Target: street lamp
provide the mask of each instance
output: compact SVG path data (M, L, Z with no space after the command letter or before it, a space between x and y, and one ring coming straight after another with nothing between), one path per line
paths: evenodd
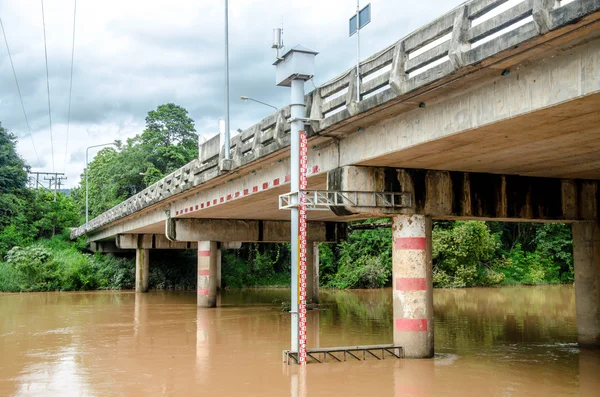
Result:
M280 111L279 110L278 108L274 106L258 100L254 99L250 97L245 96L241 96L240 99L243 101L251 101L256 102L263 105L270 107L276 110L276 111Z
M90 148L100 147L113 145L116 146L116 144L114 143L104 143L106 144L93 145L86 148L86 163L85 172L86 194L86 231L89 220L89 211L88 190L88 152Z

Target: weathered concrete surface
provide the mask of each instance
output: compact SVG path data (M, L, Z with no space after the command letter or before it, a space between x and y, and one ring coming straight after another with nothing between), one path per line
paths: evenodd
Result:
M263 221L241 220L211 219L172 219L167 222L167 229L166 236L173 241L209 240L209 238L223 242L290 242L290 221ZM327 222L308 222L307 241L336 242L343 240L346 236L346 227L345 223Z
M573 249L575 278L578 343L582 346L600 347L600 225L595 222L574 223L572 227L573 235Z
M460 6L360 64L363 81L359 90L364 96L378 88L384 90L358 102L348 94L340 104L342 111L326 115L321 122L311 124L312 167L318 166L312 178L317 188L323 181L317 177L329 169L349 164L382 165L453 170L541 175L560 177L579 175L583 178L598 179L600 164L591 156L597 145L597 130L575 131L583 126L598 125L597 115L584 109L597 109L599 101L593 96L600 91L600 47L593 40L598 36L599 0L579 0L553 9L550 2L537 0L524 2L476 27L465 27L464 19L483 16L502 3L474 0ZM275 209L263 214L262 208L275 206L272 198L284 183L287 171L276 173L270 168L288 166L276 162L287 157L289 107L252 126L232 140L233 172L222 176L218 166L220 157L214 138L201 148L201 158L183 167L147 189L73 232L74 238L89 231L93 240L105 239L124 232L161 233L153 229L169 216L248 219L230 211L232 203L244 213L250 208L262 219L284 219ZM413 59L411 52L452 31L446 62L427 70L406 73L406 61ZM305 102L316 116L332 106L330 96L345 89L356 92L350 72L308 95ZM534 20L480 45L473 41L493 33L500 27L527 15L531 12ZM426 67L444 53L446 44L430 50L417 63ZM242 192L260 186L254 199L247 200ZM392 69L370 80L369 75L386 67ZM201 205L215 199L218 205L200 209ZM263 172L262 181L255 184L254 172ZM539 167L553 160L558 161L557 167ZM326 143L329 135L347 139ZM559 158L557 148L565 149L567 154ZM503 69L510 69L510 76L500 76ZM417 109L418 102L426 102L426 109ZM321 148L328 148L331 153L325 155ZM582 100L577 104L570 103L577 98ZM561 107L561 114L551 107ZM573 160L584 154L582 161ZM186 213L191 208L196 214Z
M148 292L149 286L149 249L141 248L136 248L135 277L135 291L138 293L144 293Z
M403 346L405 358L429 358L434 356L433 289L432 278L432 242L431 237L432 223L430 218L422 215L397 215L392 218L392 234L393 238L392 253L393 305L394 331L394 344Z
M198 241L197 295L197 307L215 307L217 304L217 295L218 279L217 270L218 260L217 256L219 252L216 241Z
M329 172L328 183L328 190L407 192L412 196L412 206L404 208L334 207L333 212L343 215L356 213L369 214L373 216L398 213L427 215L439 219L490 219L510 221L528 220L541 221L559 221L566 222L599 219L600 205L600 185L597 181L581 180L567 180L509 175L503 175L396 168L347 166Z
M309 247L312 246L312 260L310 261L307 260L307 275L308 273L307 282L312 282L312 294L307 293L307 299L311 299L312 303L316 304L320 303L319 296L319 281L320 283L319 274L319 242L313 242L312 244L308 244Z

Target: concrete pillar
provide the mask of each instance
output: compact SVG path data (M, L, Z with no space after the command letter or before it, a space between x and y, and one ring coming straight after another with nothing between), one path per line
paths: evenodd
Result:
M394 343L403 347L406 358L428 358L433 357L434 352L432 264L431 251L431 233L432 223L429 217L418 215L401 215L393 217L392 223L393 243L392 249L393 271L393 307L394 329Z
M221 268L222 264L222 249L218 247L217 254L217 271L216 269L217 278L216 283L217 281L217 290L221 292L222 286L222 278L221 276L222 272Z
M576 310L578 333L578 342L580 346L600 347L600 226L595 222L582 222L572 224L573 238L573 247L575 282Z
M313 254L314 250L314 246L311 242L307 242L306 257L306 303L313 303L314 289L314 256Z
M310 270L309 276L312 275L312 303L317 304L319 303L319 242L312 243L313 253L313 258L311 262L312 266L312 270ZM307 267L307 272L311 269Z
M217 246L217 242L213 241L198 241L198 254L197 297L197 305L200 307L215 307L217 300L217 255L218 251Z
M135 284L135 291L140 293L144 293L148 292L149 286L148 282L149 272L149 249L137 248L136 251Z

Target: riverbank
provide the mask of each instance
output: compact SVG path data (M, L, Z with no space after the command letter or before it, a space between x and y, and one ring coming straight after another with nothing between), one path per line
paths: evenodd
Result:
M506 285L532 285L572 283L574 278L571 234L568 225L556 224L529 225L521 224L513 225L490 222L436 222L432 235L433 281L435 287L454 288ZM135 267L132 253L118 257L108 254L93 254L88 252L83 242L69 240L67 233L48 239L40 239L29 245L12 247L0 263L0 291L10 292L114 289L134 289ZM321 244L319 248L319 283L321 288L342 289L379 288L391 286L392 275L391 232L388 227L374 230L356 230L350 233L347 240L336 244ZM289 244L242 244L241 250L222 250L222 283L224 288L265 287L289 287L291 255ZM151 289L168 290L194 290L196 286L196 273L197 259L195 251L171 250L153 250L150 259L149 285Z

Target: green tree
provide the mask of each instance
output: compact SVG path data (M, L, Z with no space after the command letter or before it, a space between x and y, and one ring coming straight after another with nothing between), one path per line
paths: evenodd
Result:
M137 193L158 180L198 157L198 137L195 131L194 122L183 107L171 103L162 105L149 112L146 118L146 126L143 132L127 140L125 144L117 140L116 147L107 147L98 152L89 166L89 198L90 218L95 217ZM80 188L74 189L72 196L79 210L81 223L85 218L85 175L81 174Z

